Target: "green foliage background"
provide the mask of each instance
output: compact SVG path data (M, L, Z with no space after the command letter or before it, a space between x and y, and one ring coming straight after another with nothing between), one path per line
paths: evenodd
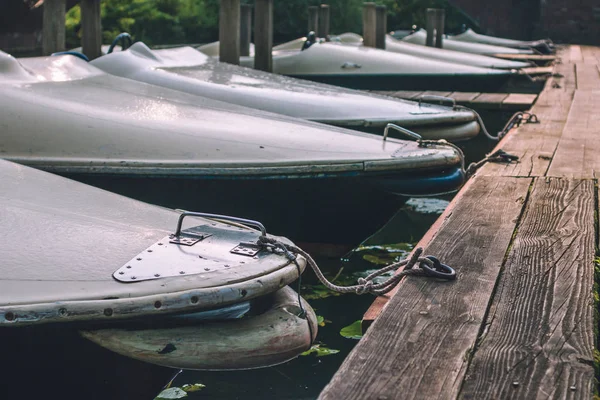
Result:
M125 31L133 35L135 40L142 41L149 45L193 43L203 43L218 40L218 22L219 0L102 0L101 7L104 42L109 44L118 33ZM414 24L421 26L425 26L425 10L430 7L446 9L446 31L456 30L463 23L476 28L474 23L459 10L448 4L447 0L380 0L378 4L386 4L388 11L388 29L407 28ZM308 14L307 6L321 4L319 0L274 0L274 43L280 43L306 35ZM363 0L327 0L331 11L331 33L340 33L349 31L360 33L362 28L362 10ZM79 47L80 7L75 6L66 14L67 47ZM241 0L251 5L252 0Z

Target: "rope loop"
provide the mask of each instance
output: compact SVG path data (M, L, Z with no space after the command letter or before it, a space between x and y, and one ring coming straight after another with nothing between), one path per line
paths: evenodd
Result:
M402 260L388 265L370 274L366 277L357 279L357 285L343 286L337 285L329 281L324 275L313 258L305 251L295 246L286 244L274 238L261 235L258 240L257 244L263 248L267 248L284 255L291 261L297 264L297 256L299 255L305 258L319 280L324 286L333 291L340 293L354 293L360 295L367 293L378 295L386 294L396 287L403 277L409 275L434 277L448 280L452 280L456 278L456 274L453 268L441 263L437 258L430 256L422 257L423 249L419 247L415 249L410 258ZM380 283L374 283L375 278L403 266L404 270L397 273Z

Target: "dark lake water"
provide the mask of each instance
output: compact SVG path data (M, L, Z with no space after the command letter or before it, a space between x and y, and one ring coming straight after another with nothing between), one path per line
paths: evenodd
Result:
M2 372L0 383L0 398L13 399L153 399L178 371L147 364L123 357L101 348L79 337L74 326L51 326L41 328L3 331ZM341 329L360 319L375 298L370 295L321 296L313 273L307 270L303 277L301 293L324 320L324 326L319 327L317 342L322 347L339 351L334 354L318 357L313 354L300 357L282 365L257 370L230 372L181 371L172 382L173 387L199 383L206 386L201 390L188 394L188 399L314 399L329 381L344 359L358 341L340 336ZM443 198L409 200L381 231L369 238L345 259L317 259L318 263L330 278L342 269L339 280L352 280L405 255L430 227L451 199L451 195ZM482 137L463 145L469 161L478 160L493 148L494 144ZM495 132L503 126L511 113L489 112L482 115L490 131Z

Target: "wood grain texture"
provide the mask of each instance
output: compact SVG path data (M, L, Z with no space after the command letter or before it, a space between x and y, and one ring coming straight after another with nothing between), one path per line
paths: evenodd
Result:
M472 179L466 182L465 184L448 205L443 212L420 240L415 247L427 248L437 235L441 228L447 221L452 214L457 204L462 201L462 199L465 194L470 192L470 188L476 180ZM402 286L402 282L398 286L388 293L384 295L376 297L372 304L362 317L362 329L364 333L379 316L388 302ZM397 273L405 269L402 267L395 272Z
M65 49L65 24L66 0L47 0L43 3L42 32L42 47L43 55L49 55L55 52L64 51Z
M330 33L330 9L329 5L325 4L321 4L319 7L318 30L317 36L321 38L327 38Z
M499 109L503 101L508 97L508 93L482 93L470 102L475 106L483 106L488 107L492 106Z
M255 0L254 30L255 52L255 59L254 68L262 71L271 72L273 71L272 57L273 37L273 0Z
M460 397L466 399L560 399L591 398L594 386L593 352L595 339L593 314L594 236L594 185L592 180L540 179L536 181L510 252L486 322L487 326L470 365Z
M597 64L576 63L577 90L600 90L600 71Z
M600 149L600 114L598 110L600 106L600 91L592 91L576 90L573 102L564 130L548 172L548 176L583 178L595 178L600 170L600 159L599 155Z
M387 7L384 5L376 5L376 48L381 49L385 49L386 47L387 21Z
M367 2L363 4L362 22L363 24L363 45L366 47L376 47L376 4L373 2Z
M574 63L580 62L584 60L582 55L581 48L579 45L572 45L570 46L569 47L569 62Z
M240 0L221 0L219 8L219 61L237 65L239 65L240 51Z
M90 60L96 59L102 55L101 47L102 43L101 9L99 0L82 0L80 3L81 15L82 37L81 39L82 51L88 58Z
M544 176L549 167L557 147L568 117L574 93L572 89L553 88L547 84L545 90L540 95L531 111L538 116L540 124L525 124L517 129L513 129L496 147L504 150L519 157L519 162L510 164L488 163L478 172L479 174L501 176Z
M517 106L530 108L533 105L538 96L535 94L529 94L511 93L503 100L502 105L505 106Z
M252 30L252 11L253 7L249 4L241 4L240 13L240 56L250 56L250 49Z
M474 345L483 322L503 259L532 180L494 177L475 177L473 183L463 195L462 199L426 250L426 254L434 254L457 270L458 278L455 282L442 282L421 278L408 278L345 361L330 383L321 394L320 399L432 399L451 399L457 396L467 365L467 356Z
M467 104L477 97L481 93L475 92L454 92L449 95L449 96L455 99L457 103L462 104Z

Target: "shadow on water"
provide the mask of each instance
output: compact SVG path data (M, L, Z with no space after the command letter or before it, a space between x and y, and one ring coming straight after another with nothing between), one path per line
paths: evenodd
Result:
M153 399L177 371L154 366L123 357L101 348L80 337L75 330L67 326L49 326L32 329L8 329L0 335L5 348L3 352L2 398L39 399L50 397L64 399ZM305 355L282 365L258 370L227 372L184 371L174 379L173 386L200 383L207 386L186 396L191 399L315 399L358 341L340 336L340 330L360 319L374 299L372 295L335 295L320 287L312 271L306 271L303 277L301 293L323 319L316 341L322 347L340 351L327 356ZM404 257L425 233L445 208L452 196L436 199L412 199L378 232L367 239L344 260L327 258L317 260L327 277L342 285L355 283L356 279L372 270ZM482 137L462 145L469 161L481 159L495 144ZM489 112L482 115L491 132L497 132L509 117L511 113Z

